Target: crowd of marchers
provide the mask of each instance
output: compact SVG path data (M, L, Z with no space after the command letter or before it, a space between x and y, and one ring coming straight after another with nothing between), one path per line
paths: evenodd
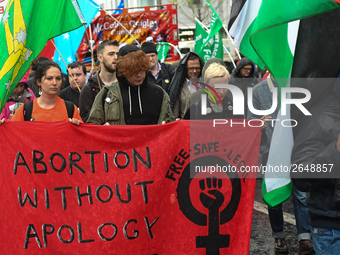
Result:
M218 84L231 84L237 86L246 96L248 87L253 89L252 100L255 109L266 110L272 106L273 98L273 88L277 87L277 82L269 73L259 69L248 59L244 57L239 60L236 67L232 71L221 59L210 59L206 63L194 52L189 52L177 62L171 64L161 63L158 59L158 53L154 44L146 41L140 48L134 45L121 46L115 41L103 41L97 48L98 70L92 70L88 73L84 64L78 61L68 64L67 75L63 74L58 64L41 56L33 61L28 79L23 77L13 91L3 109L0 118L0 126L6 121L36 121L51 122L67 120L76 125L87 123L99 125L145 125L162 124L181 119L226 119L230 118L247 119L261 119L263 123L260 152L263 166L267 161L274 127L269 125L267 121L276 118L277 110L269 115L261 116L255 115L249 111L243 115L233 115L233 94L227 88L214 88ZM299 246L298 254L339 254L340 239L335 237L340 231L340 182L336 179L325 179L319 180L295 178L292 194ZM334 86L334 92L312 109L312 117L302 120L295 133L296 139L292 155L292 163L308 165L322 163L332 163L338 170L340 165L340 84ZM289 249L285 241L284 222L282 204L274 207L268 207L269 217L276 252L287 253ZM202 111L202 100L205 96L206 112ZM334 123L329 125L324 123ZM210 89L211 93L206 92Z

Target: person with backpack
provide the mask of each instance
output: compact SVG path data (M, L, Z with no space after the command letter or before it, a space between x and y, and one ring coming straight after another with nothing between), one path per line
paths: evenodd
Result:
M33 92L29 87L26 76L23 76L16 87L15 88L12 93L5 105L1 113L0 118L0 119L5 118L5 120L11 120L15 112L21 104L22 104L28 101L33 100L36 98Z
M68 119L72 124L79 125L82 121L77 108L73 103L66 101L56 96L60 90L62 83L62 73L58 64L52 61L51 60L40 62L35 73L35 81L41 92L41 96L20 106L16 111L11 121L23 121L27 120L32 121L38 121L51 122L67 120Z

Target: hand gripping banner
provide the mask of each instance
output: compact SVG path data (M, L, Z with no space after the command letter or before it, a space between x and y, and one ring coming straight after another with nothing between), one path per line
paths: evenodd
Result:
M0 127L1 168L0 175L1 198L0 207L1 213L0 250L4 254L248 254L254 199L255 179L239 171L242 166L257 165L260 136L260 128L226 127L213 128L212 123L199 125L199 130L190 127L190 121L178 121L170 124L150 126L102 126L82 124L78 127L67 122L46 123L32 122L13 122L9 121ZM215 173L219 169L226 169L227 165L238 170ZM200 134L194 142L190 140L190 132Z

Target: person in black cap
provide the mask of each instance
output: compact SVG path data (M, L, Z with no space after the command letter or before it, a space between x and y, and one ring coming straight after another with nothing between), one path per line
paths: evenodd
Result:
M87 123L103 125L138 125L161 124L163 121L168 122L173 121L173 116L170 107L170 99L166 92L159 86L148 82L146 74L149 69L149 61L144 52L134 45L126 45L119 50L117 66L116 70L117 74L117 81L110 85L106 86L100 91L96 97L91 110Z
M158 58L158 53L156 49L156 46L151 42L144 42L141 48L149 59L150 63L150 68L147 74L149 81L149 82L154 83L160 86L165 90L167 91L168 88L173 77L175 72L175 68L174 66L169 64L161 63L160 62Z

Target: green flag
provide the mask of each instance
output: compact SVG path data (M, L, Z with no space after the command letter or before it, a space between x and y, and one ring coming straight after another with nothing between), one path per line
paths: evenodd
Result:
M0 25L0 46L1 50L0 61L0 112L17 84L30 66L31 61L39 55L48 40L53 38L63 33L76 29L82 25L79 15L81 15L77 1L73 0L54 1L38 0L8 0Z
M199 54L202 48L204 47L203 42L204 39L207 38L208 34L208 32L206 31L198 20L196 20L195 38L195 43L194 52L195 52L200 55L201 54Z
M202 58L204 62L211 58L219 58L223 60L223 44L222 40L221 31L217 33L215 33L214 37L209 40L204 46L203 44L204 38L207 38L208 34L208 32L202 27L201 23L197 20L196 21L195 42L195 46L194 51Z
M339 4L332 0L311 0L307 3L303 0L288 0L284 1L260 0L248 0L244 5L238 17L233 24L229 33L235 37L234 43L240 50L243 54L254 62L261 68L267 66L271 73L277 80L280 87L285 86L289 86L289 80L294 60L295 46L298 34L299 22L298 20L327 12L336 8L340 7ZM290 160L293 143L292 129L281 125L276 125L274 130L267 166L290 166ZM277 173L266 173L264 179L262 192L263 198L269 205L274 206L286 200L290 195L292 189L292 185L289 172L281 172ZM289 109L286 116L282 116L280 111L276 119L279 120L291 118Z
M212 11L212 16L210 28L210 32L209 32L208 36L203 39L203 43L201 49L195 52L199 55L202 50L203 52L203 48L205 45L205 43L209 42L215 35L215 34L219 33L220 30L223 26L223 24L221 20L216 12L213 8L208 0L206 0L207 4L208 4ZM223 50L222 53L223 55Z
M159 42L157 43L157 47L156 49L158 53L158 58L162 64L164 62L168 54L169 48L169 43L165 42Z

